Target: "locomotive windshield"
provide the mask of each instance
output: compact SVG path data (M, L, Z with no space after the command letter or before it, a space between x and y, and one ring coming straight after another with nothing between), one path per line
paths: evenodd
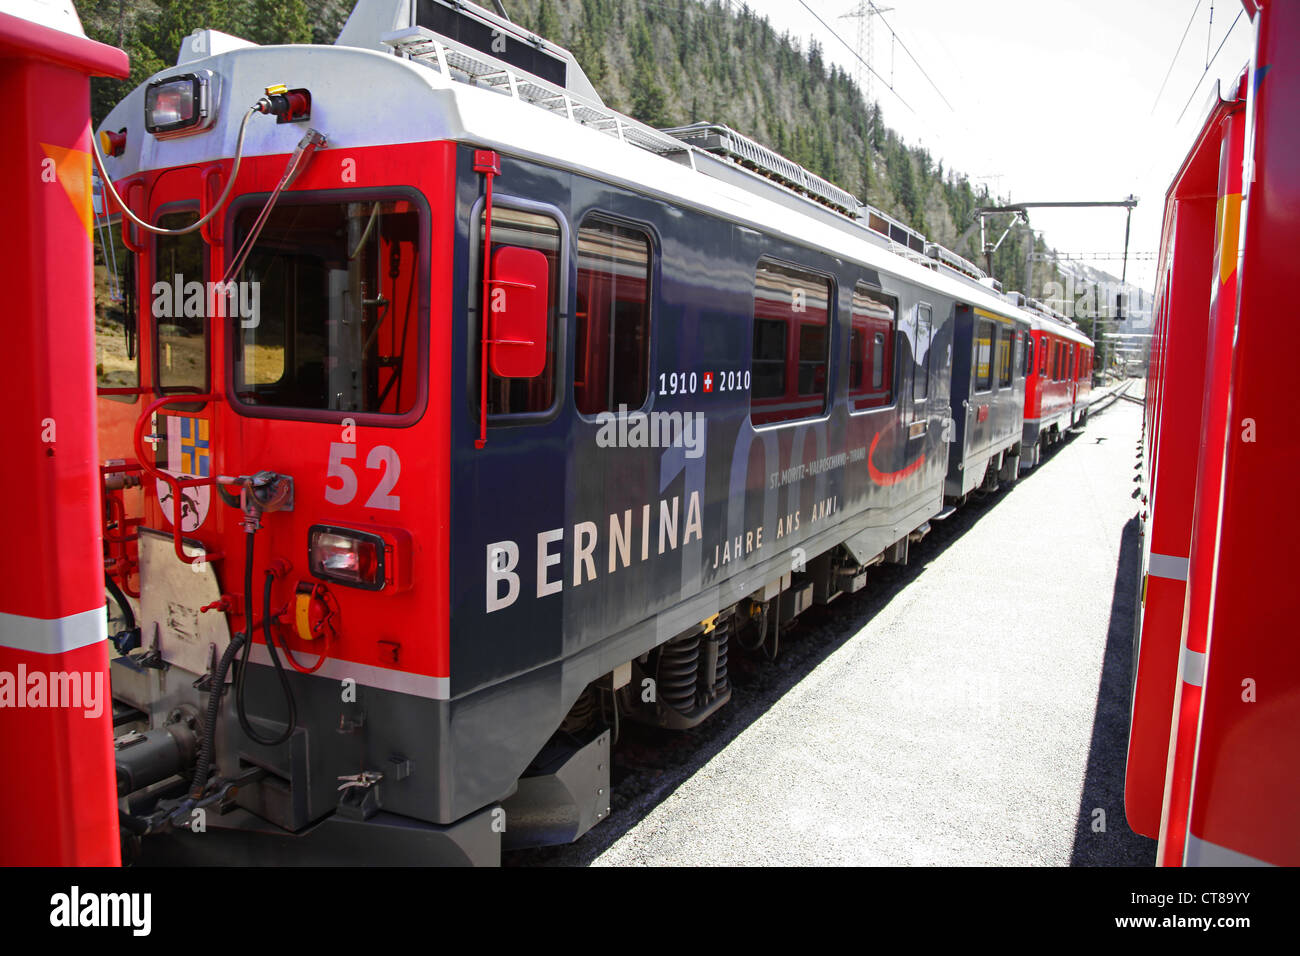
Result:
M272 211L258 237L239 279L257 305L255 317L241 317L242 345L235 356L235 382L238 399L246 404L348 412L401 414L411 410L418 396L419 215L405 200L279 205ZM252 205L238 215L231 244L238 249L253 227L261 209Z

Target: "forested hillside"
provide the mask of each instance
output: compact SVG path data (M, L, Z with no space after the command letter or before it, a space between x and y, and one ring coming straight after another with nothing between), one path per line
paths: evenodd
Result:
M608 104L660 128L704 120L724 123L758 140L982 265L978 229L968 232L973 208L987 199L960 171L947 169L924 148L906 144L884 124L878 104L867 104L850 75L829 61L815 42L805 50L798 39L776 33L766 19L715 0L504 0L513 20L573 51ZM351 0L179 0L78 0L78 9L89 35L124 48L132 57L132 77L128 82L95 81L93 108L98 119L135 84L173 62L182 37L205 26L263 43L332 42L351 8ZM1011 232L995 257L995 273L1010 288L1024 287L1028 233L1020 227ZM1053 266L1035 264L1031 294L1038 295L1045 281L1061 281ZM1007 223L990 223L996 238Z

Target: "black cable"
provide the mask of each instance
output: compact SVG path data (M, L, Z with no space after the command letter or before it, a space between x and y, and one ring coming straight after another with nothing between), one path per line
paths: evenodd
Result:
M253 624L252 607L252 576L254 531L247 531L244 592L246 635L236 682L236 712L241 728L251 740L263 746L276 746L288 740L293 733L296 725L296 702L293 692L271 636L270 621L270 604L271 584L274 579L274 573L268 570L264 590L263 608L264 614L263 625L267 648L281 684L288 707L288 722L283 732L275 737L267 738L260 735L253 727L248 718L245 701L245 682L253 640L251 636Z
M129 602L111 575L105 572L105 580L107 590L121 609L126 625L126 630L134 630L137 625L133 610Z
M201 745L191 781L190 796L195 799L202 797L205 790L214 751L215 730L220 708L220 703L225 691L226 673L246 640L244 633L237 633L232 638L223 654L213 675Z

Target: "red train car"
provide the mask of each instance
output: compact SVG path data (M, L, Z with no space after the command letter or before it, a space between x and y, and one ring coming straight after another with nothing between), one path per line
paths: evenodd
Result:
M1041 312L1036 314L1029 336L1026 359L1027 369L1021 463L1021 470L1031 469L1039 462L1046 448L1062 440L1068 428L1085 421L1091 400L1094 344L1063 317Z
M1217 98L1167 194L1147 399L1144 472L1147 482L1143 561L1143 603L1135 643L1136 664L1125 794L1127 816L1134 830L1159 839L1158 862L1164 865L1300 864L1300 774L1300 644L1295 638L1300 599L1286 546L1300 529L1294 508L1278 507L1274 490L1300 467L1286 394L1300 334L1287 312L1300 204L1300 139L1294 122L1300 91L1300 7L1292 3L1245 0L1255 33L1253 58L1236 86Z

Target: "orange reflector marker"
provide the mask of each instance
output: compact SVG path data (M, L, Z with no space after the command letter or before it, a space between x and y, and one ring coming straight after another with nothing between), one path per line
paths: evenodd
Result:
M121 156L125 151L127 140L127 134L125 128L116 133L104 129L99 133L100 149L104 156L114 157Z

